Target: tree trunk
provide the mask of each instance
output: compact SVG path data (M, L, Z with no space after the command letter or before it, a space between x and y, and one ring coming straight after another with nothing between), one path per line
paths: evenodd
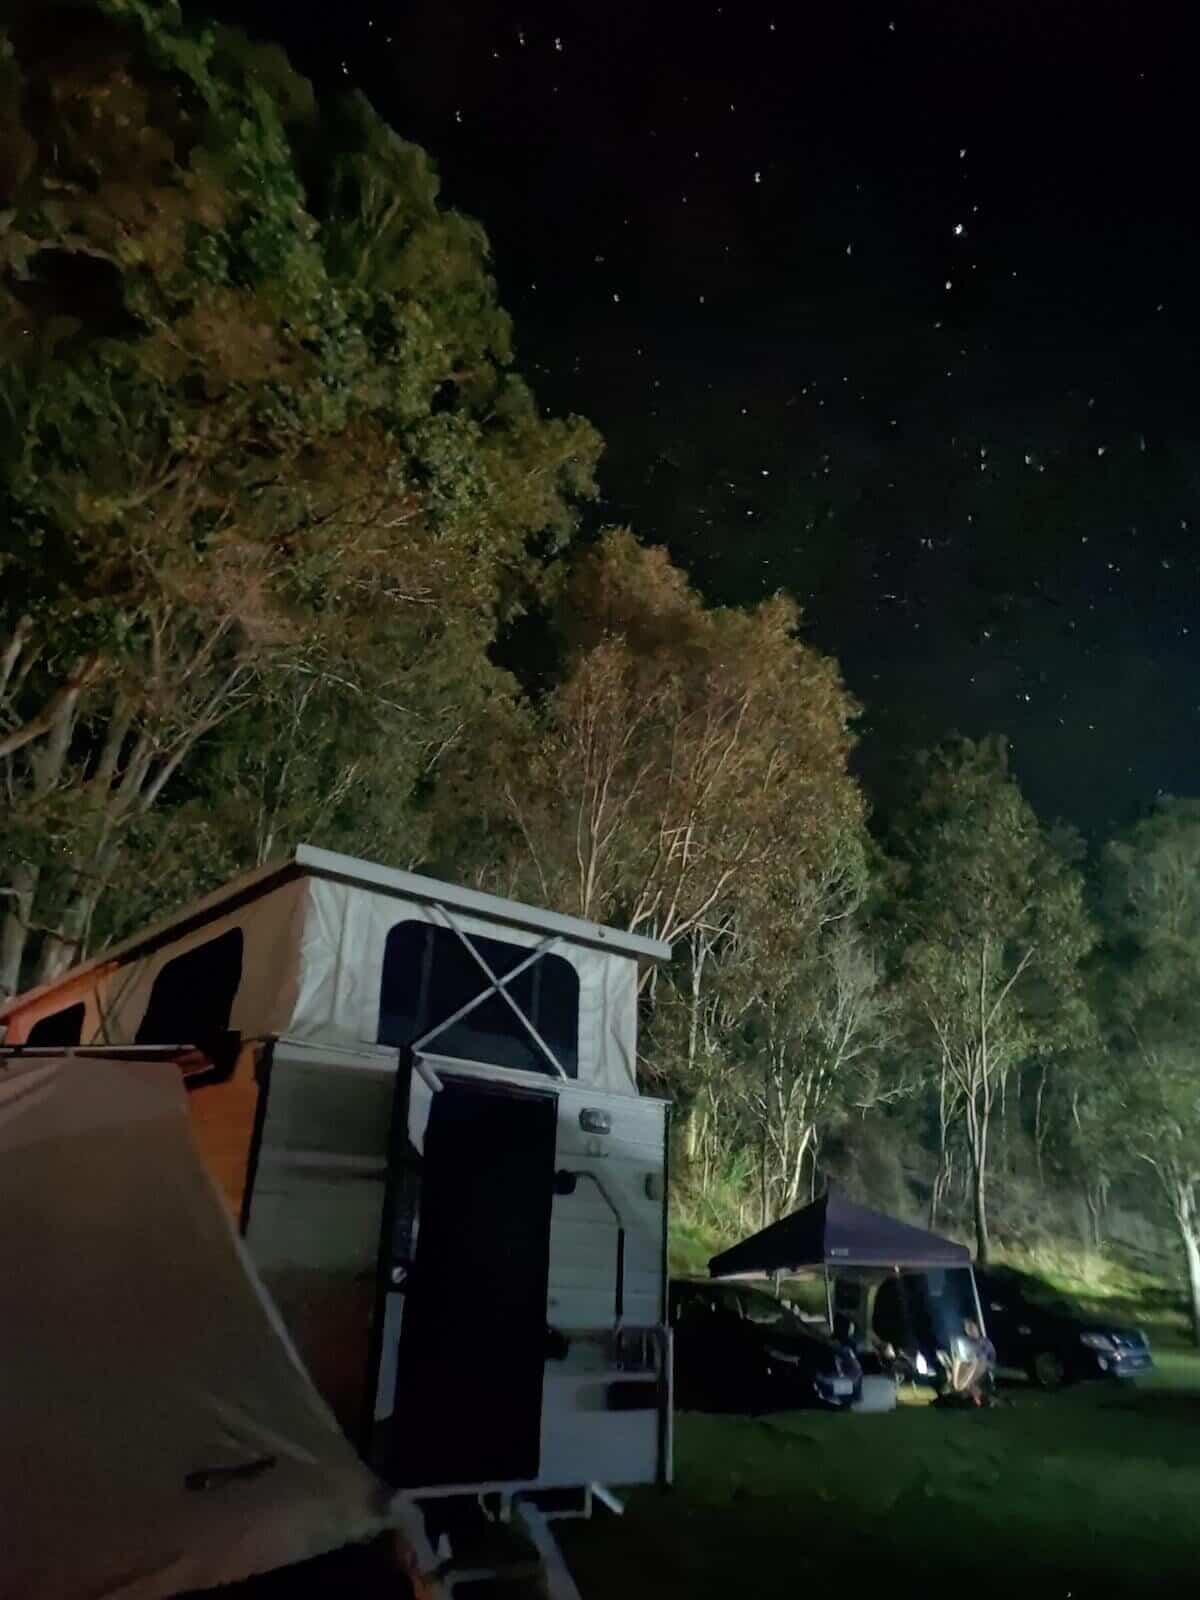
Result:
M976 1242L976 1259L979 1264L986 1265L990 1257L990 1240L987 1216L985 1169L981 1161L973 1158L972 1167L972 1197Z
M1048 1071L1047 1064L1043 1060L1040 1069L1035 1101L1034 1136L1036 1161L1039 1183L1044 1187L1044 1148L1046 1132L1043 1110Z
M1104 1238L1104 1222L1109 1187L1107 1179L1102 1178L1085 1184L1085 1198L1089 1216L1092 1246L1098 1254L1103 1248Z
M941 1152L931 1188L929 1210L929 1227L931 1231L936 1231L941 1213L942 1204L953 1181L954 1173L953 1161L949 1151L944 1146Z
M1176 1189L1174 1209L1184 1249L1187 1267L1189 1304L1194 1344L1200 1349L1200 1218L1192 1185L1180 1183Z
M0 934L0 997L7 998L19 992L29 946L29 937L37 907L37 895L41 873L35 865L21 864L12 873L8 887L14 891ZM45 743L30 759L30 774L27 792L31 798L47 796L61 780L76 723L81 680L56 699L55 714Z
M6 1000L20 992L24 958L38 879L37 868L22 863L12 870L9 877L8 892L0 903L3 914L0 924L0 1000Z
M1200 1236L1194 1227L1184 1234L1184 1244L1188 1270L1189 1304L1192 1322L1194 1344L1200 1348Z
M769 1221L768 1198L768 1119L770 1110L769 1091L769 1075L765 1063L763 1091L764 1098L760 1148L760 1227L766 1227Z
M943 1057L940 1073L938 1098L939 1126L938 1161L930 1197L929 1226L931 1231L936 1229L940 1212L940 1208L951 1179L952 1163L948 1145L949 1111L947 1096L947 1068Z
M989 1261L990 1240L987 1216L987 1201L986 1186L990 1104L982 1095L980 1104L970 1093L964 1097L964 1107L970 1165L971 1199L976 1239L976 1259L981 1265Z

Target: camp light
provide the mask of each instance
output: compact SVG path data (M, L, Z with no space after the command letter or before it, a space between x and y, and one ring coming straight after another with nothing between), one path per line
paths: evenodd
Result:
M579 1123L582 1130L590 1133L608 1135L611 1131L612 1124L610 1112L597 1108L584 1107L579 1114Z

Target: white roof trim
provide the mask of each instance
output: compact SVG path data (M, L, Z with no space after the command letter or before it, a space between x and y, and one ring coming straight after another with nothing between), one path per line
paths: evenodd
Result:
M241 875L173 915L158 922L48 982L14 997L0 1008L0 1022L33 1000L93 971L169 941L186 929L214 920L232 903L256 898L282 883L306 876L326 878L428 904L452 907L490 921L535 932L556 934L568 940L645 961L669 961L671 944L525 904L401 869L395 869L302 843L287 857Z
M292 858L302 873L334 879L428 903L454 907L490 920L538 932L552 932L572 941L647 960L669 961L672 947L667 942L616 929L403 870L385 867L313 846L299 844Z

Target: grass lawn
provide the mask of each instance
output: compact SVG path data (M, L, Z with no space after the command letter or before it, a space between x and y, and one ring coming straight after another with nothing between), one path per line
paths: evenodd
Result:
M790 1598L820 1589L852 1595L944 1594L948 1580L961 1596L1051 1594L1065 1596L1200 1593L1200 1357L1162 1350L1155 1376L1136 1387L1089 1383L1049 1396L1017 1384L1005 1390L1003 1407L968 1414L912 1405L887 1415L788 1414L758 1419L687 1414L677 1417L676 1482L671 1492L636 1491L619 1523L601 1514L589 1525L559 1525L584 1600Z

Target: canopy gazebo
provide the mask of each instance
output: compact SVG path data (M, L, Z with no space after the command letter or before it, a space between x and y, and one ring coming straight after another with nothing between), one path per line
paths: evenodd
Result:
M778 1277L818 1270L825 1276L827 1316L832 1327L833 1307L831 1275L849 1276L861 1282L890 1275L931 1273L947 1269L965 1269L969 1274L977 1321L983 1330L984 1321L974 1278L970 1251L963 1245L850 1201L830 1189L816 1201L755 1233L709 1259L709 1274L715 1278Z

